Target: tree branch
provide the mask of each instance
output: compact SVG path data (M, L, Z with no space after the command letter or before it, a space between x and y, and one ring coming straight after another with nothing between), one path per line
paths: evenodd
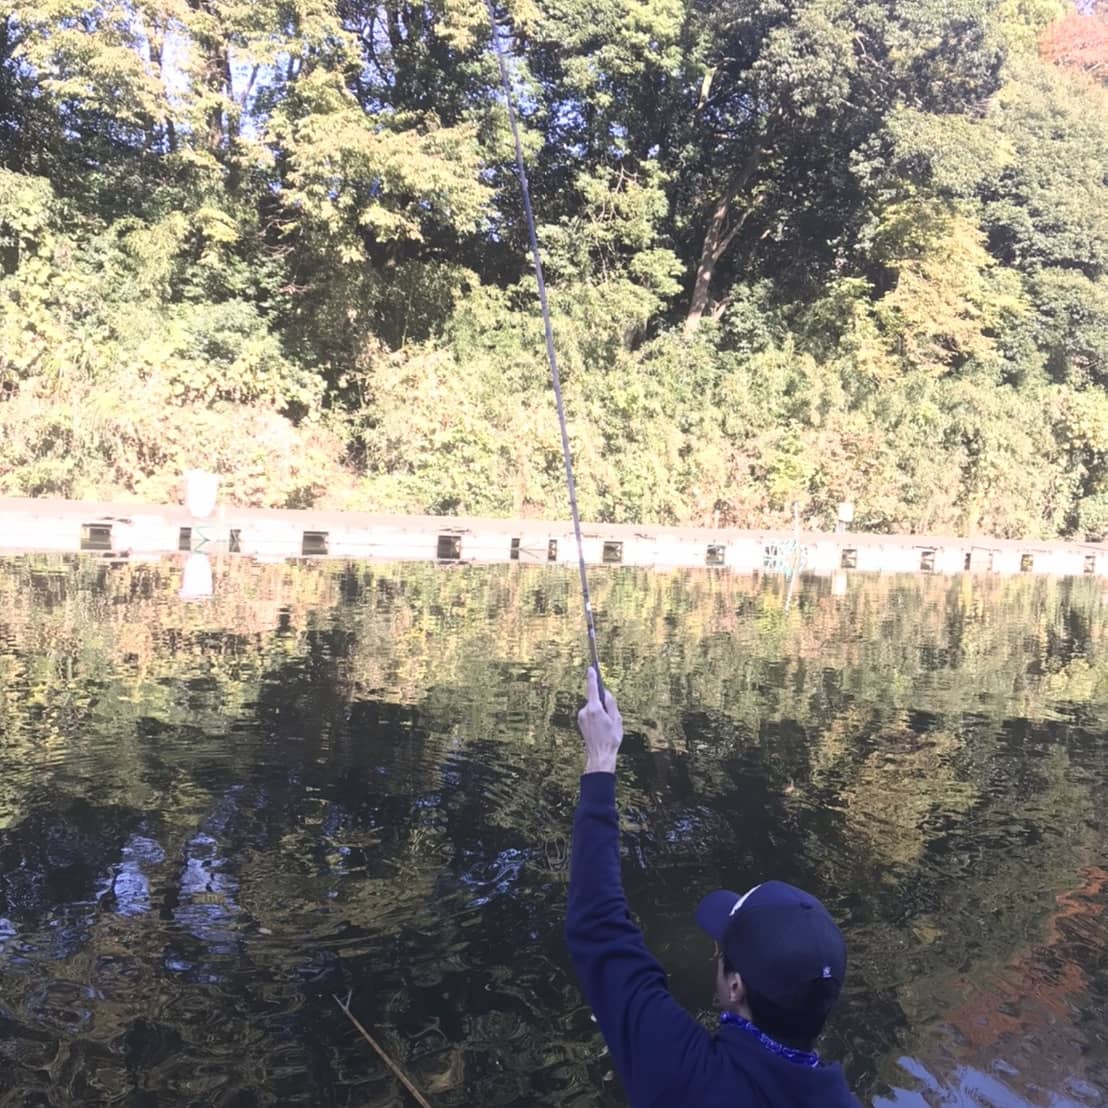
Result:
M404 1072L369 1033L353 1014L350 1007L352 994L348 994L345 1002L333 993L333 998L340 1009L366 1042L370 1045L393 1074L421 1108L432 1108L429 1102Z
M254 87L259 72L260 66L256 64L252 67L252 71L246 87L238 100L239 108L244 110Z

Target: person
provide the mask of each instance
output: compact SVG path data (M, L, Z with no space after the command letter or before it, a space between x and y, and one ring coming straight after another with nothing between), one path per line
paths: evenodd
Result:
M716 987L721 1014L719 1030L712 1033L677 1004L668 990L666 977L631 917L621 884L616 800L616 762L624 731L616 699L606 689L602 707L596 671L589 667L585 703L577 719L587 755L573 831L566 937L575 971L601 1031L632 1108L858 1108L839 1065L822 1061L813 1046L842 988L846 969L845 943L837 926L818 899L784 882L768 881L741 895L720 890L704 897L696 911L697 922L716 943Z

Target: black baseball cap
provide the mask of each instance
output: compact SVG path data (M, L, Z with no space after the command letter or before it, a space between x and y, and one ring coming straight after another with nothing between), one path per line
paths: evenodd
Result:
M781 881L767 881L742 895L723 890L706 895L696 910L696 923L715 940L748 988L783 1012L794 1014L800 1024L825 1018L838 998L845 980L847 958L844 938L822 902L802 890Z

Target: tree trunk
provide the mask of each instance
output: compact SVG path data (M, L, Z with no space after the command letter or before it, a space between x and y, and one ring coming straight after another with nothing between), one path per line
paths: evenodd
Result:
M205 83L217 101L208 112L208 149L217 155L223 145L225 132L224 128L225 120L223 106L220 102L226 90L226 76L229 69L229 60L224 50L217 43L209 43L206 50Z
M215 101L205 114L207 149L218 157L223 147L225 137L230 141L234 137L228 130L225 136L225 125L230 123L224 112L224 102L230 100L232 91L230 84L231 74L229 44L219 10L213 0L188 0L188 6L214 25L214 29L208 29L202 34L193 34L202 59L201 82Z
M163 97L167 105L167 113L163 121L169 153L176 154L178 149L177 135L169 104L168 87L164 72L163 61L165 27L155 19L146 31L151 60L156 69Z
M749 214L749 208L737 217L733 217L734 202L748 186L760 163L763 152L761 141L756 141L740 169L732 178L717 203L703 241L684 329L686 335L694 334L709 307L711 287L716 267L734 240Z
M710 296L710 290L716 263L721 255L719 250L724 234L724 230L736 193L729 188L717 204L703 242L684 328L686 335L690 335L696 331L708 307Z

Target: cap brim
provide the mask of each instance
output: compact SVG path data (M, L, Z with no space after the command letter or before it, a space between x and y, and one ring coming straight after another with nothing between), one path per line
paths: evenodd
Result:
M714 939L721 943L733 910L740 899L739 894L724 889L709 894L700 901L695 913L695 918L698 926Z

